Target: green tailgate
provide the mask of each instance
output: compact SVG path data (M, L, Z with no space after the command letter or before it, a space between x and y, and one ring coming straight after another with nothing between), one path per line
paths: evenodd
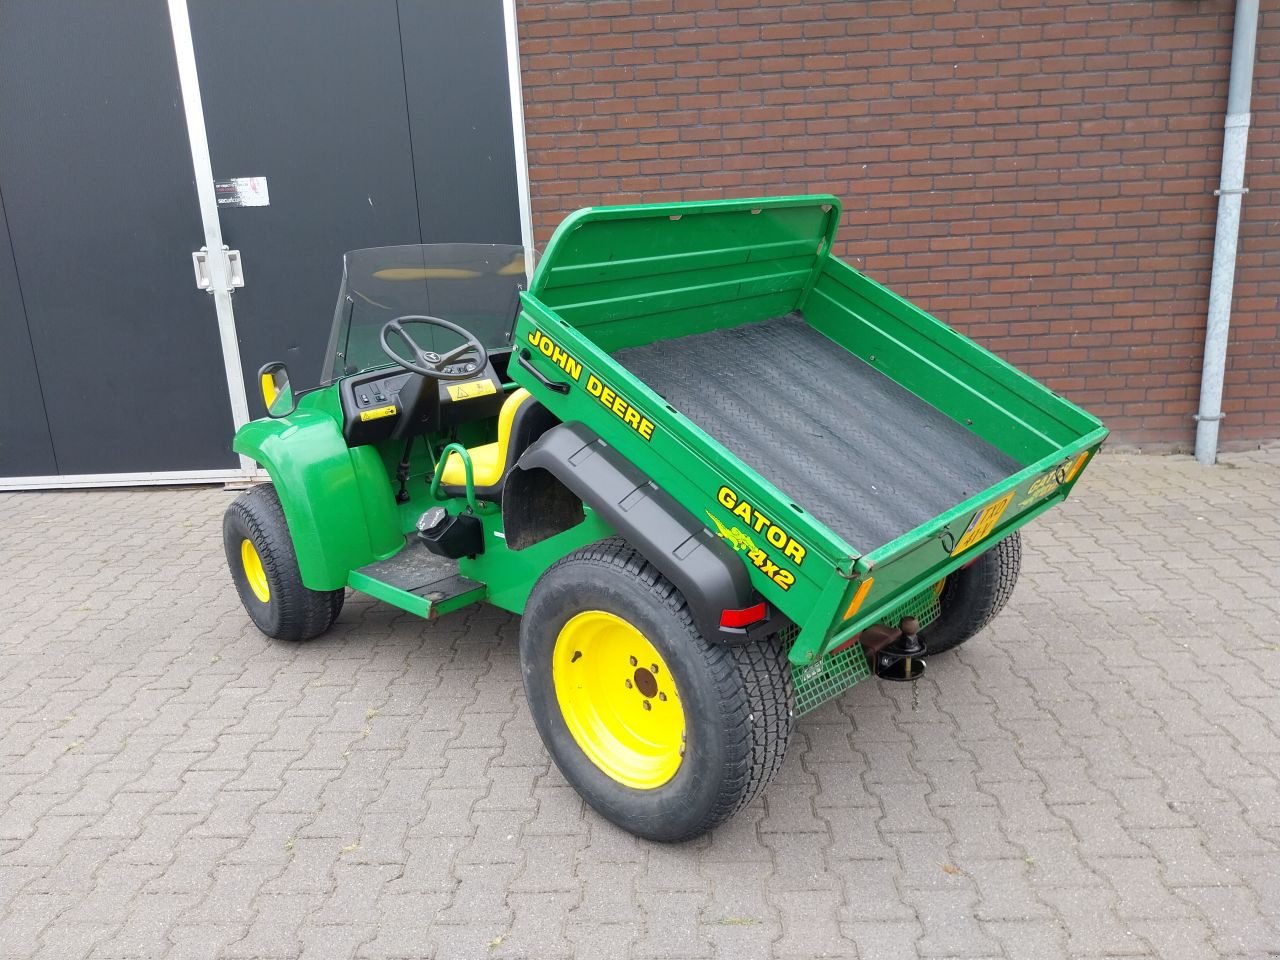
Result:
M514 335L514 348L545 380L566 389L555 390L516 363L511 374L562 420L587 424L701 520L739 549L757 589L801 628L790 652L794 664L810 664L1065 496L1107 433L1098 420L829 254L841 208L835 197L819 196L584 209L566 219L552 239L523 300ZM797 310L811 326L974 433L1025 466L1013 475L887 544L848 544L615 361L610 352L669 338L761 321ZM846 617L856 596L860 605Z

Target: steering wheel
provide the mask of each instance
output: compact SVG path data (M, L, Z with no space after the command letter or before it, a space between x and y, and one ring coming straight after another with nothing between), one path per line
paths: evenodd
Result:
M435 380L470 380L487 365L488 356L485 347L466 329L447 320L425 315L407 315L393 319L383 326L380 336L380 344L386 355L404 369ZM444 354L422 349L404 327L425 326L444 328L463 337L467 342ZM388 335L394 335L411 350L414 360L406 360L391 347ZM445 368L453 364L459 364L457 371L449 371Z

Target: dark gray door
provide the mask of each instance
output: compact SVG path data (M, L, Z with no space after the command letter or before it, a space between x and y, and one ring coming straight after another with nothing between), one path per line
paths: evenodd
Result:
M224 241L242 254L247 285L233 296L251 416L263 413L254 374L266 360L286 360L296 383L314 383L319 374L340 278L342 254L348 249L426 241L521 242L501 1L493 0L323 0L301 4L300 0L192 0L190 10L215 179L258 176L267 178L270 206L220 208Z
M5 411L0 418L0 475L46 476L58 473L46 416L38 372L10 244L8 226L4 211L3 193L0 189L0 411Z
M517 244L521 242L511 109L502 3L498 0L400 0L400 23L422 242L467 242Z
M14 447L0 448L0 477L51 473L50 444L59 475L228 468L239 463L228 447L233 427L212 299L194 288L190 258L202 235L166 4L161 0L104 3L99 0L4 0L0 5L0 178L16 270L48 427L48 442L34 428ZM4 321L5 352L13 346L11 317ZM23 347L19 341L14 366L21 366Z

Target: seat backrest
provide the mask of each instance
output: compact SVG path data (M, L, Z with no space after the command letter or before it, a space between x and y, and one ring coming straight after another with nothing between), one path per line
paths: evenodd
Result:
M532 401L532 395L525 388L518 388L506 398L500 410L497 427L498 460L505 465L507 460L513 428L519 410L528 403Z
M549 429L560 421L522 388L513 393L504 404L498 423L499 460L503 463L502 475L503 481L526 449ZM508 408L512 409L508 420Z
M500 495L506 480L521 456L529 446L559 421L525 389L521 388L513 392L504 402L498 417L495 461L499 468L496 472L491 467L477 474L475 489L477 496L492 500ZM445 487L455 491L459 488L456 482Z

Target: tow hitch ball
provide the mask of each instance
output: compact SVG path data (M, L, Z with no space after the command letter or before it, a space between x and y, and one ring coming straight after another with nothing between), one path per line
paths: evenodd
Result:
M905 616L900 622L897 632L898 637L875 653L875 672L878 677L894 681L916 681L925 673L926 664L923 658L927 651L926 646L918 635L920 628L917 618Z

